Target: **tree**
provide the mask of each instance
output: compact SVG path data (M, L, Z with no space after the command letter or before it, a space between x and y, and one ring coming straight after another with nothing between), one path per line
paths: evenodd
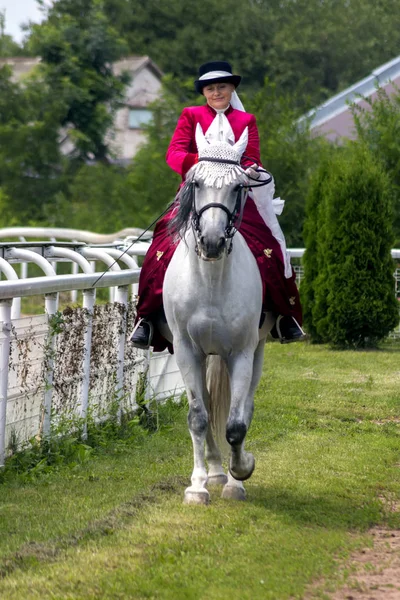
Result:
M282 92L277 85L267 79L260 91L250 97L243 96L246 109L256 115L260 138L262 163L274 175L276 190L276 195L286 200L284 211L279 219L287 241L288 246L303 246L302 227L303 229L305 200L311 174L318 164L319 159L327 143L323 138L311 138L306 120L300 127L298 122L301 112L295 108L293 98L289 95Z
M382 88L377 88L377 98L364 99L369 107L365 108L360 104L352 105L352 113L356 127L358 139L362 140L370 149L372 154L381 160L391 179L394 210L394 219L395 247L400 247L400 147L399 143L400 135L400 89L394 86L396 92L390 95Z
M326 315L327 309L326 301L329 291L325 277L326 271L326 255L319 251L319 246L324 244L326 232L322 199L326 194L324 186L329 184L330 159L325 155L311 181L305 205L304 239L306 251L302 262L306 276L301 279L300 291L304 317L304 326L311 339L315 342L321 342L322 338L318 334L316 324ZM316 300L316 289L319 289L318 304ZM325 285L325 293L320 289Z
M383 3L370 0L285 0L278 2L275 31L265 63L270 66L269 77L280 87L290 94L296 94L300 103L308 99L312 102L307 106L312 107L370 73L375 68L397 55L400 41L400 17L397 0L389 0ZM264 10L269 10L269 0L262 0L261 4Z
M22 48L13 40L11 36L5 34L5 30L6 16L5 10L1 11L0 9L0 57L2 58L16 56L22 54Z
M319 255L307 261L305 275L309 291L304 307L307 321L311 321L318 340L329 342L338 347L357 347L374 346L395 327L399 319L398 303L395 298L393 277L394 265L390 254L393 238L389 179L382 166L370 153L364 144L352 143L337 152L330 163L329 170L321 169L318 174L319 182L314 182L313 197L307 205L315 210L313 214L307 213L308 240L312 226L316 228L316 243L305 251ZM321 195L317 208L315 202L318 185ZM318 264L318 273L307 267Z
M127 179L127 192L129 199L129 204L127 208L127 217L130 221L130 226L135 225L141 227L147 227L166 207L174 198L180 183L180 177L166 164L165 155L183 105L175 95L169 91L167 81L162 97L153 107L153 121L147 128L148 142L140 148L133 160Z
M73 157L81 161L92 159L106 161L110 154L109 141L108 137L116 110L123 99L125 87L129 79L126 74L114 75L112 67L113 63L128 51L126 45L111 25L104 13L104 0L59 0L47 9L47 19L39 25L33 25L29 45L31 52L41 56L40 76L53 95L64 108L60 117L60 124L67 132L74 145Z
M57 110L44 85L34 79L27 81L23 87L11 81L11 69L6 65L0 71L0 156L1 226L39 221L43 215L43 206L50 201L59 186L62 159L59 151Z
M171 0L167 3L156 0L148 0L144 3L140 0L105 0L105 8L110 18L135 54L148 54L168 74L175 76L180 80L193 79L200 64L212 60L230 60L235 68L244 74L248 83L252 85L257 82L261 85L265 76L265 55L271 42L271 11L261 11L257 3L247 0L240 2L233 0Z
M370 73L373 69L397 55L400 41L400 13L397 0L378 2L370 0L244 0L240 3L235 0L171 0L167 3L153 0L105 0L105 10L119 32L127 40L131 52L149 55L166 73L174 75L178 81L195 78L197 66L209 60L230 60L235 70L244 75L242 89L252 91L261 88L266 76L285 93L291 95L297 107L304 111L320 103L330 96Z
M153 122L147 126L147 142L141 146L130 165L126 168L110 165L105 170L103 165L83 165L74 176L71 181L66 195L62 194L57 199L57 209L55 217L59 225L85 229L90 228L103 233L134 226L146 228L161 214L168 204L173 200L180 182L180 177L169 168L165 161L165 154L183 104L168 89L169 83L168 79L161 99L153 105Z

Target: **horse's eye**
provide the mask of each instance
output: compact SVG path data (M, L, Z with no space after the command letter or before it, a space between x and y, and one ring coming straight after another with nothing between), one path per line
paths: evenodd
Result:
M239 192L242 188L243 190L243 185L239 184L234 187L234 192Z
M194 187L198 189L200 187L199 183L195 180L193 182Z

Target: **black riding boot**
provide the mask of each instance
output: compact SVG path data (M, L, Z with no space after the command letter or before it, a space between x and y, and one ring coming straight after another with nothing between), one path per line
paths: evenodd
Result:
M285 316L279 315L271 332L272 337L279 339L281 343L289 343L304 340L307 336L295 318L291 316Z
M148 349L151 343L153 335L153 324L149 321L143 318L138 321L138 322L131 336L129 341L134 345L132 346L142 349Z

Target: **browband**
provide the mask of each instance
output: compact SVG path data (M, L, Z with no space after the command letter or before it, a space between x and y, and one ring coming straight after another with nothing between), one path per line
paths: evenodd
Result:
M202 161L213 162L218 163L231 164L235 165L240 166L240 162L226 159L218 158L206 157L202 157L198 159L198 162Z

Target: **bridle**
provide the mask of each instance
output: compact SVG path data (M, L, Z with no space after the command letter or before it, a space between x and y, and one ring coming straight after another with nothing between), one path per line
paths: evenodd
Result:
M242 212L242 208L247 200L248 192L250 188L259 187L269 184L272 180L272 174L263 169L257 168L256 172L266 172L269 176L267 180L254 184L249 184L239 183L237 187L237 194L234 208L231 212L223 203L213 202L207 204L197 211L195 194L196 182L193 176L189 185L191 186L192 208L192 218L191 222L196 241L195 248L196 254L200 256L200 241L201 235L200 218L205 211L211 208L218 208L222 210L227 214L228 220L225 230L225 246L227 255L231 254L233 247L233 238L238 229L237 221ZM203 161L241 166L239 162L232 160L207 157L201 157L198 162ZM254 181L258 181L258 179L252 177L246 173L246 177ZM244 156L243 158L249 158Z

